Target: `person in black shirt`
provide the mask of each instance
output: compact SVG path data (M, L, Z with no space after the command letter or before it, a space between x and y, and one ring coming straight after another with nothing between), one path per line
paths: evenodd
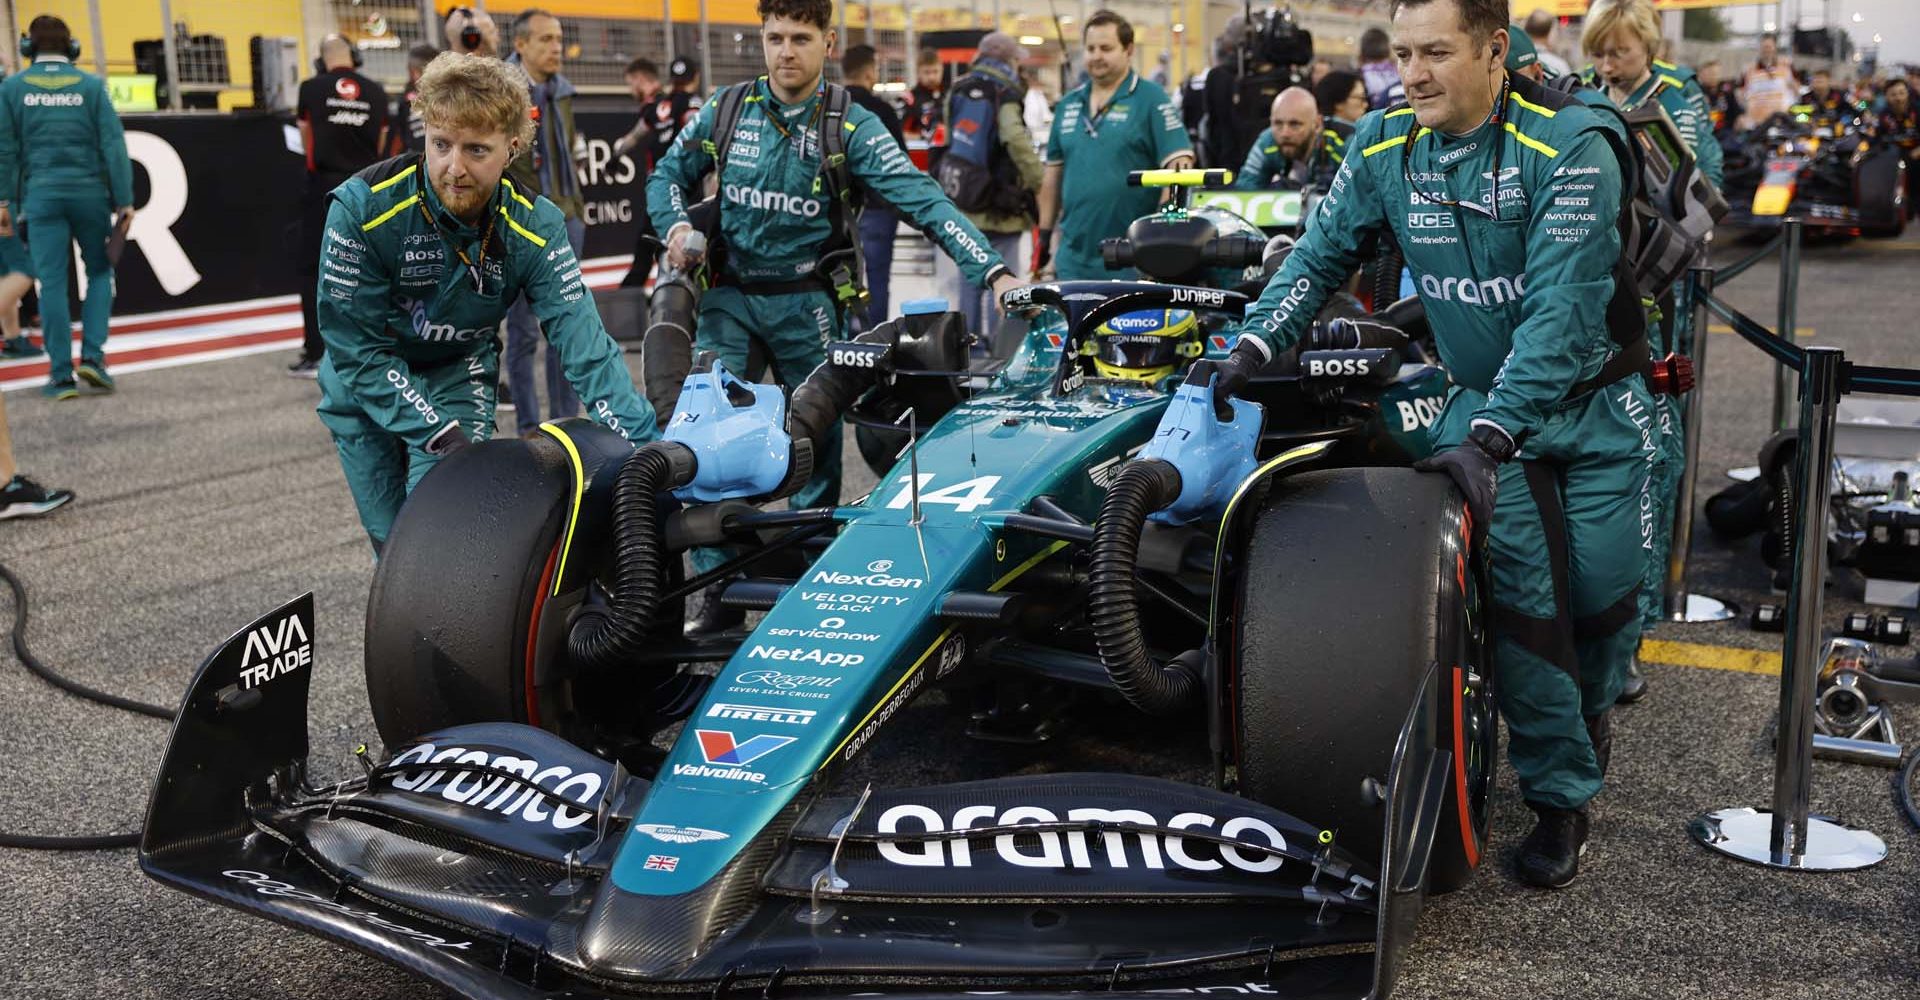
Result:
M1813 115L1824 120L1832 120L1851 116L1853 111L1844 92L1833 87L1831 71L1823 68L1813 70L1808 87L1799 97L1798 104L1811 106Z
M682 130L693 123L705 103L701 94L699 64L688 57L678 57L669 64L669 86L663 91L658 87L658 69L649 61L637 59L629 65L627 78L630 90L643 105L639 121L621 142L632 142L639 168L640 205L640 235L634 262L622 283L622 287L644 286L657 252L649 241L655 234L646 206L646 177L667 153Z
M425 142L424 123L413 115L411 109L417 97L418 80L428 64L439 54L439 50L425 43L413 46L408 53L408 84L398 101L388 138L388 155L397 155L407 152L424 152Z
M317 320L317 292L320 246L325 226L328 193L357 172L384 158L387 139L388 98L379 84L357 72L359 52L340 35L329 35L320 43L319 73L301 84L296 106L306 158L307 176L302 205L302 224L297 254L305 338L302 354L288 369L292 377L315 379L324 348Z
M634 127L613 143L612 152L615 157L631 156L634 161L638 204L634 207L638 222L633 260L621 283L621 287L644 287L650 276L657 256L656 238L646 206L646 180L653 167L650 112L661 92L657 65L645 57L636 57L625 67L624 78L630 93L640 108Z
M1906 161L1907 209L1909 216L1920 215L1920 163L1920 106L1916 105L1912 87L1908 80L1896 76L1886 84L1882 93L1885 105L1874 126L1875 140L1888 147L1900 149Z
M865 327L869 329L885 320L889 309L891 260L899 216L895 209L874 193L869 192L859 224L870 301L865 317ZM872 112L904 151L905 141L902 121L892 106L873 92L872 88L878 81L877 55L874 46L862 44L848 48L842 58L842 79L851 100Z
M904 132L915 134L931 144L938 141L936 134L939 128L945 92L945 68L936 49L923 48L919 51L916 72L916 85L909 91L907 112L902 124Z

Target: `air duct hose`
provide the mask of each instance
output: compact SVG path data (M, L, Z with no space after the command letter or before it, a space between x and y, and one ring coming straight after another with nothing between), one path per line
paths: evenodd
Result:
M1096 522L1092 544L1088 616L1102 664L1122 695L1138 709L1152 715L1170 714L1192 704L1201 681L1185 663L1154 664L1149 654L1140 621L1136 584L1139 541L1146 516L1171 504L1181 494L1181 476L1171 463L1153 459L1128 463L1108 491Z
M614 585L607 607L589 609L576 620L568 636L568 651L574 663L587 670L608 667L633 657L645 644L660 597L666 559L671 557L662 541L658 495L691 482L697 467L694 451L684 445L657 440L638 449L623 462L613 487Z

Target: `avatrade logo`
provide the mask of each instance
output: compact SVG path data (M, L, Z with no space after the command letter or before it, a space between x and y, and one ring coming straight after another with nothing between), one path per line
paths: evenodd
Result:
M249 633L242 654L239 676L243 688L249 689L311 664L312 646L304 626L296 613L283 619L276 625L265 625Z
M718 841L729 839L729 835L723 832L706 829L665 824L633 824L632 829L660 841L679 844Z
M734 767L745 766L795 741L794 737L757 734L741 743L731 731L695 730L702 754L708 764Z

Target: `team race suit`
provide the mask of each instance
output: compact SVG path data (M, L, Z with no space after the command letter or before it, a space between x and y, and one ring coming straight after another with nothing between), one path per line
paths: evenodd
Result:
M1418 126L1413 111L1403 106L1363 116L1319 215L1252 309L1239 334L1276 353L1298 342L1322 304L1350 274L1370 233L1390 229L1406 257L1454 387L1430 433L1436 450L1459 445L1475 422L1493 422L1519 445L1517 460L1501 465L1495 512L1488 530L1494 603L1495 661L1501 707L1510 727L1510 753L1526 800L1552 808L1579 808L1601 788L1601 776L1585 723L1613 706L1640 631L1635 602L1645 561L1644 496L1654 449L1651 402L1640 374L1589 389L1617 347L1604 322L1617 258L1621 166L1594 111L1516 76L1498 114L1466 136L1452 137Z
M1243 190L1282 189L1321 192L1328 188L1344 159L1352 127L1328 119L1305 161L1296 162L1283 155L1272 132L1265 133L1250 149L1247 158L1233 179L1233 188Z
M651 407L634 388L619 348L604 329L567 238L564 215L543 196L530 200L503 177L477 226L449 214L428 182L420 154L404 154L359 172L332 192L322 250L318 311L326 352L320 371L320 418L332 434L364 527L378 550L405 498L460 434L479 442L493 434L500 347L497 331L510 305L523 294L558 351L566 377L580 395L592 419L639 445L658 436Z
M1654 397L1659 455L1654 465L1651 491L1653 539L1640 598L1644 626L1658 622L1664 611L1664 589L1672 529L1672 508L1684 468L1684 398L1661 395ZM1697 169L1718 189L1723 181L1723 151L1714 133L1710 101L1690 68L1659 60L1653 61L1651 76L1618 106L1625 113L1652 99L1666 112L1695 156ZM1663 314L1659 323L1649 323L1649 348L1656 359L1680 348L1694 313L1684 296L1684 286L1677 286L1669 297L1664 289L1645 290L1649 296L1662 295ZM1595 75L1596 87L1605 88Z
M811 281L832 234L829 184L823 173L821 131L825 91L816 86L801 103L782 104L763 77L749 84L718 183L718 203L725 267L701 298L695 349L715 352L730 371L751 376L749 352L767 358L781 384L793 390L824 360L828 342L844 338L845 319L825 285ZM983 236L920 169L874 114L852 102L845 116L847 166L853 184L882 197L949 254L969 280L984 286L1007 268ZM647 201L656 230L670 236L675 226L688 221L688 196L715 162L714 119L723 100L716 94L682 133L647 182ZM812 478L791 500L795 507L837 505L840 486L840 435L833 433L816 459ZM703 572L722 561L717 550L695 550L693 564Z
M132 170L121 125L102 79L75 68L65 57L40 52L32 66L0 83L0 201L12 202L15 223L26 222L27 249L41 283L40 300L43 335L52 383L72 380L71 331L68 283L70 245L78 244L88 287L82 306L82 360L103 362L114 288L108 249L114 207L133 205Z

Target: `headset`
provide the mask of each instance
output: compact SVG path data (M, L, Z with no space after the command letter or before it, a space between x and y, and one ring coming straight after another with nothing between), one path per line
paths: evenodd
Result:
M483 43L483 35L478 27L475 13L470 7L462 5L451 8L446 14L449 21L457 14L464 14L465 18L457 36L462 49L467 52L477 51Z
M347 45L351 58L353 68L357 70L363 67L364 63L363 54L353 42L342 35L336 34L330 34L321 41L322 48L328 40L338 39ZM324 73L328 71L323 58L316 57L313 62L316 73Z
M31 61L38 53L31 36L32 24L30 24L28 33L23 33L20 37L17 48L22 59ZM74 39L69 31L65 54L70 61L79 59L81 51L80 43ZM46 19L55 21L64 29L66 24L57 18L53 18L49 15L43 15L35 19L35 25Z

